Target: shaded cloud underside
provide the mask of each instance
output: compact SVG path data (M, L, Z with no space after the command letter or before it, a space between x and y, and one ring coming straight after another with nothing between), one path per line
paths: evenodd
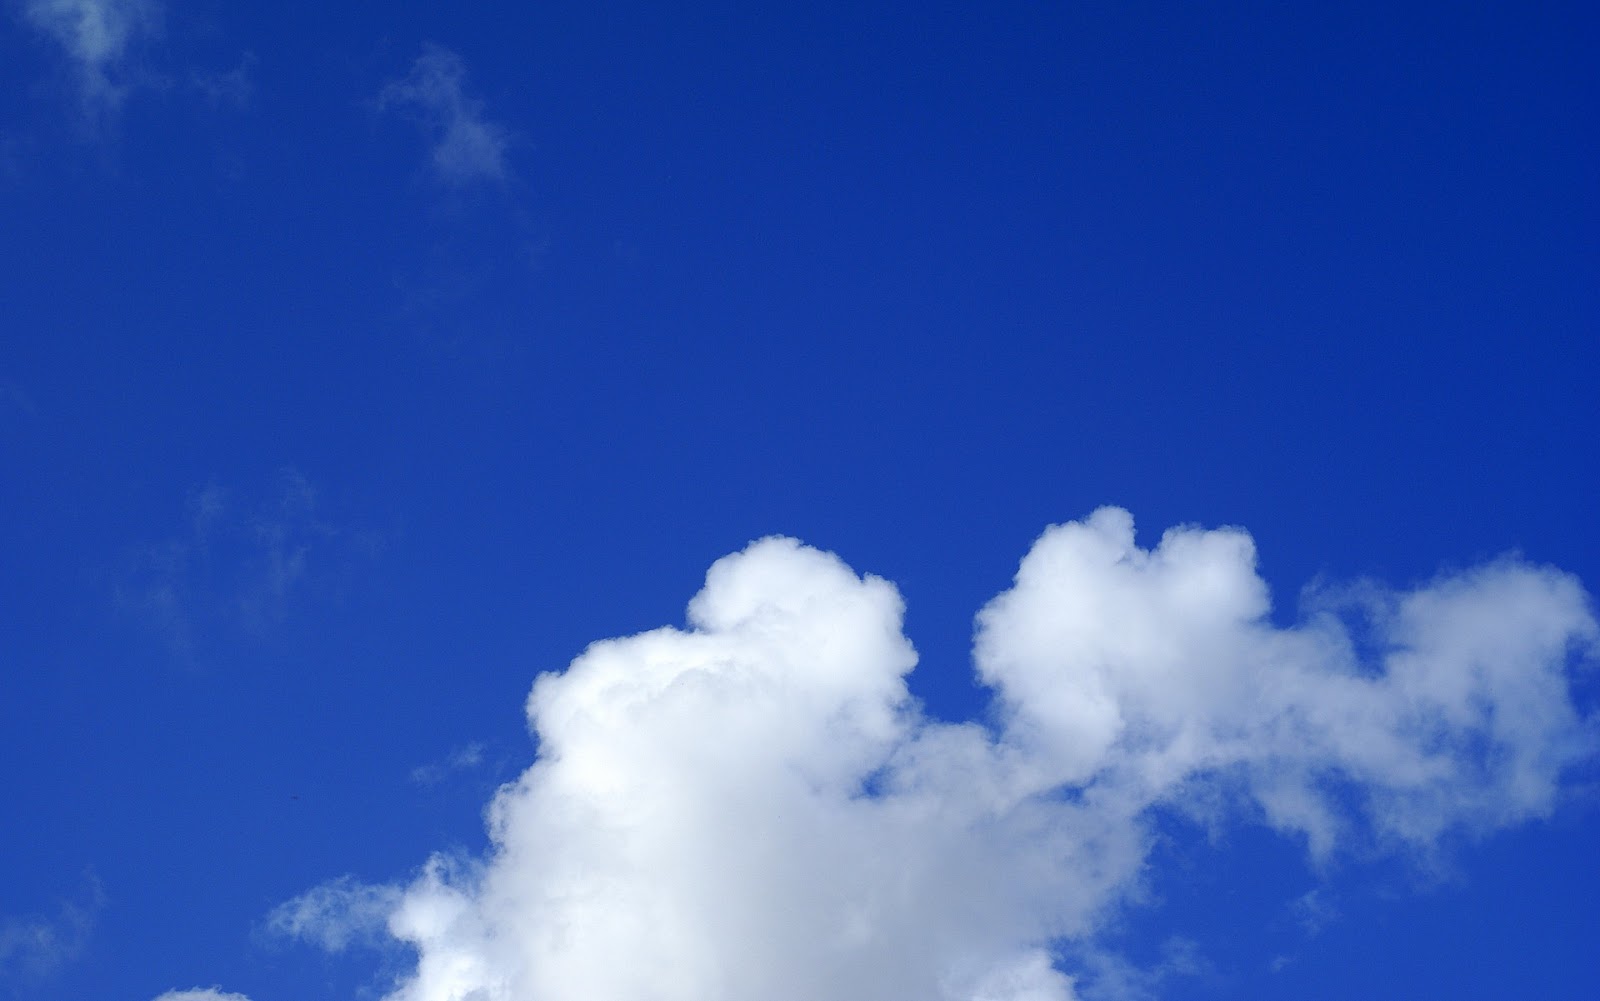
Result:
M1151 551L1137 547L1129 514L1109 508L1045 532L1022 562L1013 585L979 612L974 661L1000 712L994 728L924 718L905 683L917 656L901 631L902 603L893 585L789 539L768 538L716 563L689 608L689 626L595 643L564 672L538 677L527 704L540 755L520 779L499 791L487 812L493 849L485 859L433 858L409 885L371 886L337 880L284 905L271 919L280 930L337 950L371 936L414 948L416 964L387 994L388 1001L735 1001L1068 1001L1115 964L1094 961L1094 936L1140 881L1159 809L1206 809L1302 838L1315 859L1358 845L1428 853L1450 834L1484 834L1552 811L1566 770L1594 754L1596 725L1573 708L1566 671L1600 636L1583 588L1569 575L1514 559L1499 560L1402 593L1365 589L1363 656L1337 609L1320 611L1290 629L1273 626L1251 539L1242 530L1171 529ZM1091 959L1065 969L1064 942ZM1178 950L1173 968L1199 962Z

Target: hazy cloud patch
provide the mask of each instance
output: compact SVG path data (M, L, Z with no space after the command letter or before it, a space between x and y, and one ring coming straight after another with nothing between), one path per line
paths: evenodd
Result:
M84 877L84 887L75 898L61 902L50 915L0 916L0 982L35 983L48 977L64 965L78 958L84 951L107 900L99 879L91 873Z
M163 6L156 0L25 0L21 9L24 20L55 43L69 60L85 115L93 119L119 107L139 78L132 58L138 46L161 33Z
M506 181L510 175L506 157L511 141L511 131L486 117L480 100L468 96L465 88L466 70L460 55L436 45L426 44L407 77L388 83L380 92L377 103L379 110L399 112L417 123L430 143L430 168L440 180L453 186L482 181Z
M245 995L223 991L218 987L168 991L153 1000L156 1001L251 1001Z
M371 558L378 547L374 536L330 520L315 485L296 469L283 469L269 492L251 499L212 482L189 495L184 530L166 539L137 547L115 586L117 607L153 628L182 659L195 658L204 644L238 630L258 634L279 624L304 597L329 591L352 565Z
M242 108L249 104L255 92L254 73L258 60L254 52L244 52L233 69L224 71L194 70L189 73L189 85L196 91L214 108Z
M413 783L425 787L436 786L454 774L477 769L485 763L485 745L481 742L472 742L453 751L443 759L418 766L411 771L410 778Z

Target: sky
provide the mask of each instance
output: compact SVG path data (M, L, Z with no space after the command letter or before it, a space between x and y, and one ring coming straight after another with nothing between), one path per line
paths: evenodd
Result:
M1591 5L693 4L229 5L203 0L4 0L0 15L0 998L162 1001L1074 1001L1233 998L1579 997L1600 994L1600 628L1596 625L1600 313L1600 12Z

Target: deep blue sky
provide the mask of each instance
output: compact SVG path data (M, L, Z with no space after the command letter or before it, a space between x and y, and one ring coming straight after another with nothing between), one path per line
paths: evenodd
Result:
M533 758L521 706L535 673L561 668L590 641L679 621L709 562L768 532L791 533L899 584L922 661L911 686L937 716L983 717L968 661L972 613L1001 588L1040 529L1110 502L1132 509L1149 543L1170 524L1244 525L1287 623L1308 580L1378 577L1403 585L1513 549L1600 583L1594 444L1600 425L1599 13L1590 5L1007 5L939 10L534 4L235 7L168 0L159 33L136 34L106 68L118 94L87 91L70 54L16 0L0 22L0 845L0 923L50 922L72 947L36 970L0 951L1 991L19 998L131 998L213 981L262 1001L349 997L375 973L370 956L328 958L260 931L272 906L334 875L397 879L441 846L481 847L481 804ZM1168 997L1578 997L1598 991L1594 774L1550 821L1454 847L1442 877L1394 860L1353 859L1317 874L1293 844L1245 826L1212 847L1190 830L1156 856L1156 901L1116 934L1144 962L1170 934L1195 940L1212 972L1167 983ZM432 44L459 56L474 115L504 131L500 174L435 170L419 111L384 95ZM1337 912L1312 936L1290 903L1320 885ZM483 760L428 785L410 773L477 743Z

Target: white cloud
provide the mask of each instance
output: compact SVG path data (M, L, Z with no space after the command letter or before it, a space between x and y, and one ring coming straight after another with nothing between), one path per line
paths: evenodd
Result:
M399 891L389 887L361 884L347 877L318 887L275 908L267 917L268 928L279 935L306 940L334 953L341 952L354 943L367 943L383 932L388 916L401 900Z
M979 613L975 663L1001 711L995 729L923 718L905 683L917 656L901 631L902 603L893 585L789 539L768 538L716 563L689 608L689 625L593 644L564 673L539 676L526 703L540 755L488 808L493 851L480 861L436 857L404 888L335 881L279 909L292 932L339 949L382 920L390 937L415 949L416 964L387 1001L735 1001L1051 1001L1147 993L1163 978L1204 967L1182 940L1161 969L1142 975L1097 951L1095 936L1118 908L1133 905L1161 808L1201 808L1304 837L1313 858L1325 859L1354 843L1424 853L1450 832L1482 833L1551 811L1566 767L1593 753L1595 726L1572 707L1565 672L1600 636L1579 583L1563 573L1508 558L1396 594L1369 587L1376 658L1363 661L1341 620L1324 610L1290 629L1273 625L1250 538L1240 530L1172 529L1152 551L1136 547L1128 513L1104 508L1085 520L1048 529L1021 564L1014 584Z
M456 53L428 43L406 78L388 83L378 95L379 110L399 110L415 118L432 144L430 159L434 172L443 182L460 185L483 180L503 181L510 175L505 156L511 141L509 129L484 117L481 101L467 97L464 87L466 73L464 63Z
M1335 793L1341 786L1358 791L1360 811L1381 836L1425 846L1454 826L1484 831L1550 812L1562 767L1594 749L1594 727L1581 724L1568 698L1564 666L1573 643L1592 649L1597 633L1579 582L1555 571L1503 559L1406 594L1374 595L1385 652L1377 664L1360 664L1342 622L1326 612L1294 630L1271 627L1266 584L1255 574L1253 543L1243 531L1172 530L1153 552L1137 549L1127 512L1104 508L1087 521L1048 531L1021 565L1015 586L981 613L976 656L981 677L996 687L1009 711L1005 741L1054 769L1039 781L1107 789L1142 806L1182 794L1184 782L1206 774L1239 778L1274 827L1303 834L1319 856L1333 850L1351 817Z
M154 999L154 1001L250 1001L245 995L225 992L214 986L213 988L197 988L180 991L176 990L167 992Z
M23 14L28 23L57 43L72 62L86 112L95 113L119 105L130 87L128 61L131 49L139 42L157 33L161 25L162 9L157 0L25 0Z

